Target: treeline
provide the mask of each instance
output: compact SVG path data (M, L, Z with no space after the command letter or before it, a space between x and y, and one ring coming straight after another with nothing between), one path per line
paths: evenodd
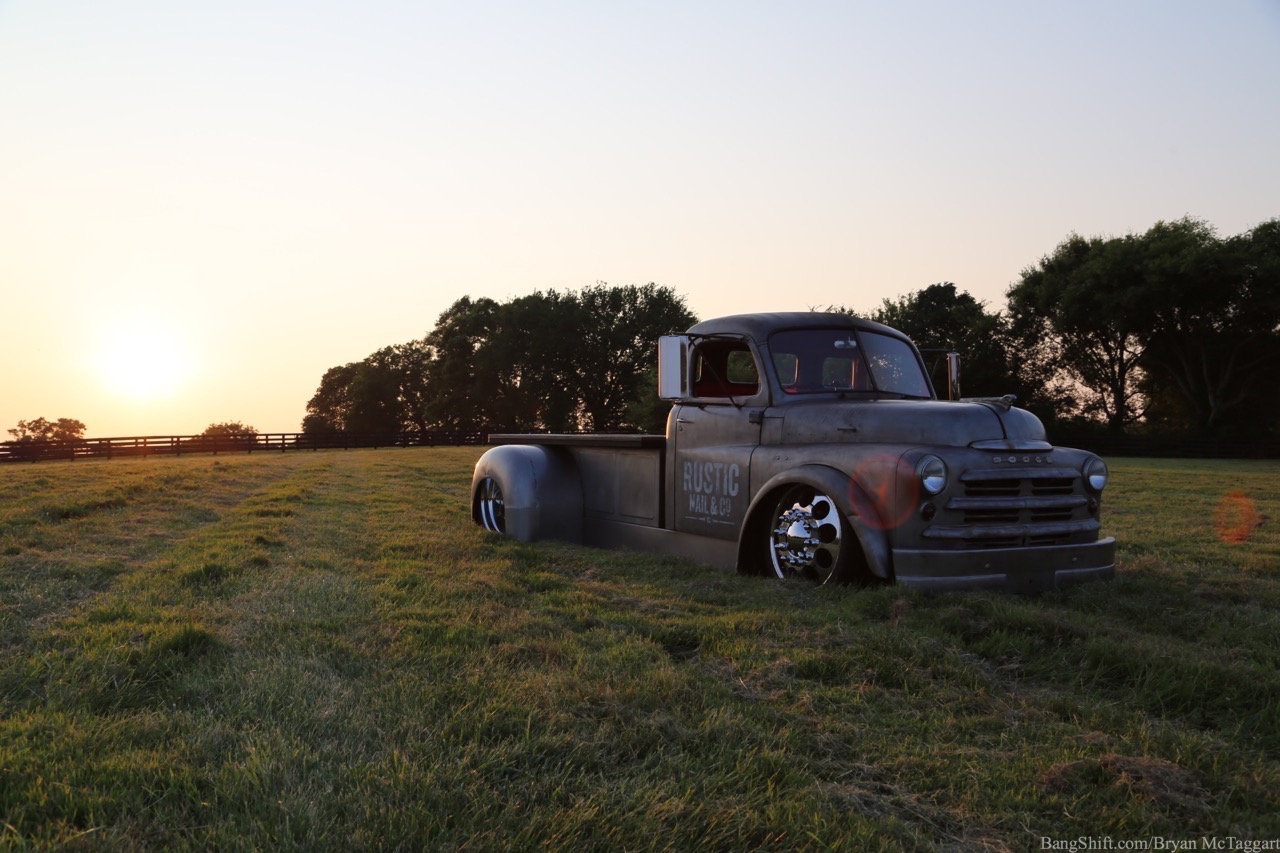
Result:
M85 424L77 419L61 418L51 421L43 417L38 417L30 420L19 420L16 426L7 430L14 443L28 444L41 443L65 443L82 439L86 428Z
M503 303L487 298L458 300L440 316L434 328L421 339L380 349L361 361L328 369L307 406L302 428L305 433L352 431L470 432L501 429L567 431L663 430L666 414L656 397L656 343L661 335L682 332L697 320L674 290L653 284L612 287L602 282L575 292L541 291Z
M1051 426L1235 441L1280 438L1280 406L1271 381L1280 366L1280 219L1269 220L1239 235L1221 239L1204 221L1187 218L1121 237L1070 237L1021 273L996 311L948 283L935 284L882 304L866 316L905 331L925 351L955 349L964 355L962 386L967 397L1012 394ZM697 321L673 290L655 285L616 287L600 284L575 292L540 292L501 304L491 299L462 298L441 315L434 329L420 340L381 349L362 361L329 369L308 406L303 432L350 431L630 430L663 431L667 407L656 400L655 351L658 336L682 331Z
M1236 440L1279 438L1280 405L1271 387L1280 363L1280 219L1269 220L1241 234L1221 239L1206 222L1186 218L1157 224L1142 234L1103 238L1072 235L1023 273L1008 290L1005 310L994 314L952 285L935 285L895 302L887 300L873 317L908 333L922 346L954 346L965 355L964 384L966 394L1013 394L1045 420L1119 433L1138 432Z

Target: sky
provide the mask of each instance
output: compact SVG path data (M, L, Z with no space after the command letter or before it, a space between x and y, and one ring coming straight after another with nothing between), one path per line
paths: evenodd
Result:
M674 289L698 317L839 305L863 311L945 280L999 311L1009 286L1070 234L1118 236L1191 215L1232 236L1280 213L1280 0L1011 0L1007 2L754 0L445 2L236 0L199 4L151 0L0 0L0 438L21 419L75 417L92 437L198 433L211 423L237 420L265 432L295 432L325 370L423 336L460 296L506 300L536 291L654 282Z

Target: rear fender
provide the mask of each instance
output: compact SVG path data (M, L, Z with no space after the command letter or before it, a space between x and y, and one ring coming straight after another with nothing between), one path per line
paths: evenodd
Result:
M881 579L893 579L890 547L885 529L871 497L846 474L828 466L808 464L783 472L765 483L757 492L748 510L738 541L738 570L745 574L769 574L764 558L765 548L761 546L762 530L773 522L769 517L778 491L784 487L803 484L831 497L854 531L870 572Z
M480 486L486 478L494 479L502 493L505 517L505 534L521 541L554 539L581 544L583 528L583 501L579 474L571 454L562 448L527 445L502 445L486 451L476 463L471 488L473 520L480 524Z

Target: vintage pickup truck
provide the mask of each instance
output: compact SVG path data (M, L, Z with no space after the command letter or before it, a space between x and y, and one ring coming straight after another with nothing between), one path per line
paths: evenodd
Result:
M1104 461L1090 452L1053 446L1038 418L1006 398L958 399L959 359L950 354L949 399L939 399L920 353L908 337L887 326L843 314L806 312L739 315L697 323L684 335L662 337L659 343L659 397L672 403L666 435L495 435L475 467L472 486L472 518L485 528L526 541L545 538L678 555L751 574L806 578L821 582L891 582L934 590L992 587L1015 591L1041 591L1070 582L1109 577L1114 573L1114 538L1100 538L1101 497L1109 475Z

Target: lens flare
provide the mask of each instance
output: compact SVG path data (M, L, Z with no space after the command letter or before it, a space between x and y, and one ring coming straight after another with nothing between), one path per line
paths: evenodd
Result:
M921 495L920 482L912 467L895 454L875 454L861 461L851 473L850 500L855 512L863 524L878 530L893 530L905 522L918 508Z
M1242 491L1232 491L1224 496L1215 509L1213 523L1215 530L1222 541L1229 544L1238 544L1248 541L1261 520L1254 501Z

